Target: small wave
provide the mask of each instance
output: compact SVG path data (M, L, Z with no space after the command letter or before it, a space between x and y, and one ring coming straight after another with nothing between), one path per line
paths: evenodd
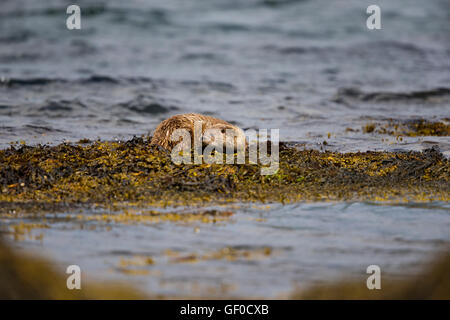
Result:
M36 61L42 58L42 55L35 53L24 52L20 53L16 52L17 53L8 54L4 54L0 55L0 62L3 63L10 63L23 62L21 61L27 62L31 62Z
M28 30L15 30L13 31L12 32L8 34L0 35L0 42L9 43L7 44L24 42L26 41L37 34Z
M70 44L71 48L71 55L76 57L88 55L93 54L98 52L97 48L92 44L85 40L81 39L73 39Z
M151 97L140 95L135 98L127 102L118 104L119 107L129 110L133 111L140 114L153 114L166 113L170 111L176 110L179 108L175 106L167 106L162 103L156 101Z
M62 103L63 102L56 101L55 102L51 102L48 104L44 106L39 108L39 111L47 111L54 112L58 111L69 112L73 110L73 108Z
M66 99L46 99L48 100L31 103L26 101L24 102L16 102L9 105L5 104L0 106L0 115L5 115L11 117L22 116L34 118L43 118L41 119L73 116L83 110L88 109L86 105L77 99L70 100Z
M25 86L42 85L46 85L57 82L67 82L66 80L53 78L29 78L25 79L17 78L4 78L0 79L0 85L7 86Z
M35 125L31 124L26 124L28 125L25 125L25 131L27 131L26 129L29 129L35 133L41 134L44 133L55 132L62 133L66 131L46 126Z
M12 19L31 17L37 16L54 17L60 17L61 13L65 13L67 6L61 6L57 7L37 8L31 9L27 9L23 8L19 9L12 8L14 9L6 10L0 12L0 18L4 19L7 18L14 18ZM106 5L102 4L97 5L91 5L89 6L83 5L82 9L82 13L84 17L92 16L96 16L107 12Z
M139 113L150 114L165 113L172 109L174 107L166 107L158 103L150 103L150 104L131 106L128 108L131 110Z
M218 2L216 5L218 9L223 10L236 10L236 9L240 10L254 8L263 7L267 9L271 8L274 9L283 8L292 5L300 4L309 1L307 0L247 0L245 1L228 1Z
M206 86L209 90L213 90L223 92L231 92L237 89L236 88L233 84L227 82L215 81L206 81L186 80L182 80L184 81L180 81L180 85L193 88L204 87Z
M246 25L242 24L234 23L216 23L205 26L210 30L216 30L224 32L235 32L246 31L244 32L250 31L250 27Z
M264 6L269 7L276 8L294 4L302 3L303 2L307 2L307 0L260 0L259 3Z
M335 102L346 104L349 100L357 100L363 102L385 102L426 101L432 98L445 97L450 97L450 88L438 88L427 90L423 90L407 92L364 92L356 88L340 88L338 92L333 100Z
M386 52L387 50L391 50L397 52L402 52L405 54L411 54L422 55L433 50L430 48L425 49L417 45L418 44L396 41L389 41L385 40L383 41L379 41L368 43L367 42L359 43L355 45L351 45L348 49L348 53L357 55L361 53L365 53L368 52L372 53L376 50Z
M154 8L146 10L130 8L108 8L107 12L112 15L111 21L115 23L127 24L136 27L143 28L147 28L157 26L170 25L170 23L167 11L160 9L156 9Z
M218 55L217 55L213 53L189 53L182 56L181 56L180 60L213 60L211 61L217 60L219 59Z
M48 85L56 83L69 83L69 82L81 84L103 83L114 84L118 84L123 82L134 83L146 83L153 82L153 80L149 78L139 77L114 77L103 75L92 75L92 76L85 78L74 80L68 80L60 78L45 78L41 77L31 78L4 78L0 79L0 86L27 86L44 85Z
M276 48L276 49L280 54L287 55L299 55L312 53L317 54L322 52L326 52L330 50L334 50L334 48L328 47L321 47L323 48L317 47L309 47L291 46L287 46L289 47Z
M113 78L108 76L96 75L94 75L84 80L81 80L80 82L89 84L90 83L105 83L118 84L120 81L120 79Z

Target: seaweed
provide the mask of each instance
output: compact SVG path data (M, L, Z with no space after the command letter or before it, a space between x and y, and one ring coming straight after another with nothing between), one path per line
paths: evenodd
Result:
M260 175L261 164L174 164L166 150L150 144L150 137L136 137L128 141L98 141L82 144L39 145L35 146L15 145L0 151L0 213L16 211L53 211L90 206L110 208L133 206L168 206L239 202L279 202L286 203L298 201L388 201L393 202L449 200L450 191L449 182L450 170L449 161L436 149L428 149L422 152L359 152L355 153L321 152L313 150L300 150L281 143L280 148L279 170L273 175Z
M400 136L416 137L421 136L450 136L450 126L445 119L442 121L430 121L423 119L417 119L405 121L402 121L390 119L388 122L383 124L379 123L369 123L362 127L362 133L372 133L390 135L399 137Z

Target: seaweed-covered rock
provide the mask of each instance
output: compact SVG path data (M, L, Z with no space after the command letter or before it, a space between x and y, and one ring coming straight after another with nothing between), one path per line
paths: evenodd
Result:
M2 211L18 208L44 207L48 210L55 207L91 204L106 206L128 202L138 205L190 205L208 202L278 202L339 200L354 201L424 201L436 200L448 201L450 197L450 163L437 149L430 149L423 152L374 152L352 153L322 152L311 150L300 150L284 145L280 148L279 169L274 175L261 175L261 164L189 164L177 165L172 162L168 152L156 146L151 146L148 138L135 138L124 142L97 142L48 146L21 146L0 150L0 200Z

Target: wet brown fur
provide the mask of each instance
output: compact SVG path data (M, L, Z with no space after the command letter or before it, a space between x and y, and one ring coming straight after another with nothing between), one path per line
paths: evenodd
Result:
M194 123L197 121L202 121L202 134L209 128L217 124L222 124L228 129L238 129L237 127L223 120L212 117L194 113L190 113L186 114L181 114L173 116L161 122L157 127L155 131L151 140L151 144L160 146L170 151L171 151L174 146L178 144L180 140L175 141L171 141L170 138L174 130L179 129L186 129L190 133L192 140L192 144L193 146L194 132Z

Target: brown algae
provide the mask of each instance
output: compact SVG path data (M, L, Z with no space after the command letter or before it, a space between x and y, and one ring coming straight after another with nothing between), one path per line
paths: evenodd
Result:
M362 127L363 133L372 133L388 135L395 136L406 136L410 137L427 136L450 136L450 124L448 124L448 121L429 121L422 119L413 120L407 121L400 121L391 119L386 123L369 123Z
M259 260L271 256L273 252L273 249L269 247L251 248L243 249L245 248L224 247L216 250L211 250L204 253L192 252L194 253L186 253L179 251L175 251L168 249L163 252L162 261L163 265L166 262L174 264L188 264L199 263L203 261L218 260L225 260L230 262L237 261L242 261ZM156 265L161 261L156 260L152 257L144 255L137 255L130 257L122 257L119 261L116 270L123 273L131 275L161 275L161 271L152 269L152 267Z
M85 145L62 144L55 146L13 146L0 152L0 212L4 214L19 211L52 211L89 205L111 208L134 206L159 206L198 205L207 203L253 202L336 201L388 201L395 202L440 200L447 202L450 198L449 176L450 172L449 161L438 150L430 149L423 152L374 152L352 153L322 152L311 150L300 150L280 144L279 170L275 175L260 175L261 164L228 164L176 165L171 161L170 154L160 148L150 145L150 138L135 138L125 142L95 142Z
M208 210L193 212L160 212L153 210L149 211L149 210L144 211L129 209L125 209L119 213L113 213L90 215L86 215L80 214L76 216L76 219L80 221L91 221L121 224L151 224L165 222L172 222L185 224L197 222L204 223L216 223L229 220L229 217L233 215L233 213L229 211Z
M195 253L187 254L183 254L173 251L166 252L167 255L171 257L171 263L194 263L202 261L215 260L225 260L229 261L244 260L255 260L267 257L272 254L272 248L268 247L245 249L229 247L225 247L218 250L213 251L202 254Z

